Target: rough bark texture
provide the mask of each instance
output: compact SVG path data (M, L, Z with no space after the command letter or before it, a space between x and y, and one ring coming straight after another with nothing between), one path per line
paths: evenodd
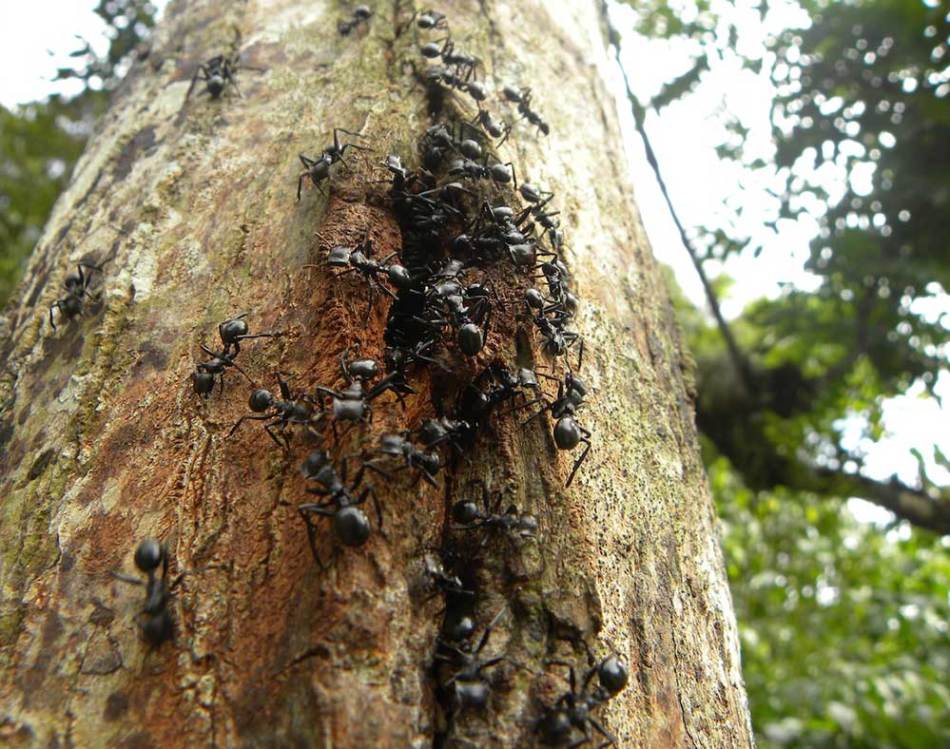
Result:
M203 402L193 394L188 377L220 320L249 309L254 329L286 331L282 338L247 344L241 366L270 386L275 371L292 372L299 388L338 384L338 354L358 336L364 355L381 356L387 301L378 296L368 316L366 286L311 267L332 243L359 241L368 227L382 253L400 248L400 228L382 200L384 170L373 164L391 151L413 160L414 142L429 123L424 92L401 61L419 58L412 29L394 38L395 15L407 21L413 8L377 2L369 31L341 38L335 31L343 6L299 0L230 3L173 1L146 57L135 65L54 213L4 328L0 431L0 549L0 734L10 746L425 747L443 727L430 669L442 604L421 590L421 558L444 540L447 507L480 477L540 519L540 540L492 547L476 566L479 627L508 606L485 651L513 659L496 668L489 710L457 718L443 746L532 746L539 706L566 688L550 657L576 657L566 635L585 636L602 655L613 648L630 665L631 683L602 713L622 747L749 747L751 743L734 619L693 423L688 365L659 273L633 206L613 97L603 82L608 63L596 3L590 0L454 2L447 8L456 42L484 59L489 85L530 85L553 134L544 139L522 122L503 149L523 177L556 191L570 250L565 254L583 303L577 324L587 343L583 374L594 392L582 422L593 430L594 450L569 491L563 487L572 459L555 450L546 418L523 429L515 418L495 418L469 457L431 486L380 485L386 528L361 549L341 549L325 534L322 547L336 549L327 570L315 568L296 508L306 497L298 466L307 448L284 454L253 424L225 440L230 424L246 411L247 387L232 375L223 393ZM168 542L175 571L189 571L174 601L178 638L155 651L145 647L134 620L142 592L109 579L109 570L132 572L131 551L145 535ZM312 189L294 203L298 152L320 153L335 126L364 132L378 152L335 171L329 200ZM84 256L107 261L102 308L52 332L44 318L71 267ZM238 73L243 97L184 99L194 64L227 50L237 27L243 35L244 62L267 71ZM515 297L499 315L478 364L527 356L540 364L534 332ZM412 426L433 413L430 375L421 372L404 413L388 395L378 400L368 438ZM511 288L511 271L499 267L494 281ZM511 116L511 109L492 98L492 110Z

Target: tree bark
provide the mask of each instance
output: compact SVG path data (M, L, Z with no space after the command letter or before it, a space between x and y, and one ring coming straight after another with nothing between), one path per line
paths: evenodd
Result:
M12 746L521 747L534 745L540 711L567 688L555 657L587 664L573 641L583 637L600 657L614 651L629 665L631 683L597 713L622 747L746 747L752 744L732 607L694 427L689 369L663 283L634 207L597 3L588 0L454 2L445 8L458 46L482 58L489 87L532 86L535 106L552 127L547 138L520 120L500 153L515 162L519 178L556 191L586 347L582 373L593 394L578 419L593 431L593 450L569 490L563 486L574 457L555 450L548 416L523 427L516 416L495 414L471 451L439 475L439 489L407 480L374 482L383 502L385 528L360 549L343 548L324 532L318 542L333 555L325 570L314 565L296 507L308 498L298 467L308 448L299 441L285 454L252 422L227 439L230 424L247 412L247 386L234 375L207 402L194 395L189 378L205 344L217 349L216 323L248 310L253 331L283 331L283 337L246 342L239 361L256 381L272 388L276 371L292 373L294 387L339 386L339 353L359 339L362 354L381 360L388 300L349 276L339 280L320 265L328 247L372 235L381 256L400 249L400 227L386 200L382 156L391 152L414 164L416 140L431 122L425 91L405 61L421 62L417 46L442 34L417 32L408 3L375 3L369 27L341 38L335 26L346 11L326 1L266 0L250 3L173 0L145 55L136 61L56 208L4 323L0 558L0 733ZM492 671L490 705L447 720L431 666L443 603L425 590L422 559L446 541L472 556L479 632L503 610L484 652L509 658ZM167 543L174 573L187 572L171 604L178 625L175 641L150 649L135 623L142 591L112 580L110 570L133 573L132 550L147 535ZM538 539L472 550L447 520L448 507L471 492L472 479L483 480L541 523ZM526 281L501 264L487 272L502 298L478 362L454 358L456 386L492 361L547 363L518 296ZM450 378L421 369L403 410L389 394L376 400L365 444L433 416ZM375 150L334 168L328 199L310 187L296 203L297 153L320 154L335 126L361 132ZM52 331L45 317L77 260L105 260L102 307ZM184 98L196 64L228 49L236 28L242 33L243 65L265 69L237 71L242 96ZM487 106L509 120L517 114L494 93ZM446 112L472 110L467 100L447 97Z

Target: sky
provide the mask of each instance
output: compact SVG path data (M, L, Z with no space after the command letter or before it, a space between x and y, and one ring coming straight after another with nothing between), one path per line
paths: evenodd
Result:
M700 93L649 118L646 127L678 211L687 225L710 223L723 204L741 194L750 232L770 210L766 201L756 201L755 191L736 192L739 175L728 171L714 152L722 132L715 115L723 108L740 115L744 123L752 125L749 145L766 153L770 147L768 111L772 88L765 78L723 65L709 73ZM79 47L77 35L89 40L98 51L106 50L105 26L93 12L97 0L35 0L15 4L8 0L0 18L0 103L8 108L55 92L72 93L81 85L78 81L51 82L57 66L68 61L68 52ZM918 467L910 451L913 446L927 453L934 442L950 455L949 414L921 396L919 389L885 404L888 437L875 444L861 440L860 422L846 424L846 441L867 453L868 474L883 480L894 474L914 484ZM619 72L613 81L623 122L632 177L639 209L658 260L672 266L684 293L700 307L705 304L699 280L670 217L626 107ZM759 297L777 295L785 282L807 288L815 283L802 267L815 225L802 224L784 227L779 237L766 237L768 262L737 256L723 269L736 281L722 307L729 318L738 315L745 304ZM684 70L684 50L626 35L622 59L638 97L655 95L664 80ZM852 503L852 508L861 518L885 522L888 516L864 503ZM614 22L622 31L632 25L631 9L614 5ZM761 28L748 21L745 43L754 44L773 28ZM938 393L950 404L950 377L946 372L938 379ZM933 478L950 484L950 474L933 466ZM772 22L780 25L796 18L777 14ZM937 311L950 312L950 304L937 304ZM166 0L152 0L157 7L164 7Z

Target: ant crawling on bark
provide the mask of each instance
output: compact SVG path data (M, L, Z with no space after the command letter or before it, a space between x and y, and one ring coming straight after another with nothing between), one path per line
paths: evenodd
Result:
M312 555L319 566L324 567L316 548L316 525L312 515L331 518L334 532L341 543L352 547L364 545L372 531L367 516L359 506L372 498L377 516L378 527L382 530L383 522L382 511L374 490L370 485L361 489L366 466L360 466L349 485L347 478L347 458L342 459L339 473L326 451L319 450L311 453L301 467L306 480L316 482L318 486L306 488L306 492L326 498L325 501L300 505L297 509L306 524Z
M249 313L245 312L218 324L218 330L224 349L225 354L230 353L232 346L236 356L240 351L240 341L265 337L277 337L283 334L279 332L274 332L254 334L250 334L248 324L245 319Z
M401 434L382 434L376 452L380 455L401 459L403 463L395 470L416 469L417 475L415 483L422 479L434 487L438 486L435 476L441 468L441 461L437 452L430 452L420 449L408 439L409 431ZM390 476L387 472L383 471L376 466L373 461L368 461L365 466L386 476Z
M565 486L570 486L579 468L586 458L592 444L590 440L592 433L575 420L576 411L583 406L588 392L587 386L569 370L558 386L558 396L549 403L544 403L543 407L524 423L528 423L548 410L556 421L553 431L554 442L559 450L572 450L582 443L586 446L575 461ZM521 407L526 407L545 400L540 395L536 400L526 403ZM545 376L551 380L550 375Z
M258 72L265 72L260 68L239 65L240 53L238 49L241 42L241 32L235 28L235 38L232 44L232 52L231 56L223 55L216 55L197 67L186 95L186 100L190 97L197 83L202 80L205 84L205 92L214 100L218 99L229 87L233 87L238 96L243 96L236 81L236 74L239 67L243 69Z
M309 178L315 187L322 190L321 182L328 179L330 175L330 168L338 162L347 163L344 157L346 150L350 148L358 150L372 151L370 148L351 143L340 141L339 134L343 133L357 137L365 137L360 134L340 128L333 128L333 144L324 149L319 157L312 159L303 154L298 155L300 160L304 167L298 178L297 200L300 201L304 179Z
M479 107L478 112L475 117L471 120L471 123L480 125L493 139L500 139L495 146L501 146L508 138L510 134L511 128L508 123L496 121L488 110Z
M579 684L573 664L562 661L549 661L553 665L560 665L569 668L569 691L558 698L554 705L546 708L544 714L537 724L537 729L541 734L543 742L556 747L576 747L592 741L591 727L604 738L597 749L616 745L616 740L593 715L593 710L606 702L625 688L628 680L627 668L614 656L609 656L596 665L592 665ZM590 686L595 674L599 684L591 691ZM583 735L581 739L575 738L577 732Z
M372 13L371 9L365 5L359 5L354 8L350 19L340 20L338 24L338 31L341 36L347 36L356 28L363 23L367 25Z
M253 385L251 378L233 361L240 352L240 341L264 337L277 337L282 333L272 333L250 334L248 325L245 319L248 313L243 313L218 324L218 332L224 348L219 352L214 352L202 345L202 350L212 358L198 364L191 376L194 392L207 398L212 393L216 377L223 391L223 374L228 367L233 367L243 375Z
M544 135L548 135L550 131L549 125L531 107L531 88L526 88L518 89L506 85L503 89L503 96L510 102L517 104L518 110L522 117L538 128Z
M454 68L455 74L467 81L476 74L478 66L481 64L479 59L473 56L455 52L455 45L449 36L444 39L428 43L422 46L420 50L423 56L429 59L441 58L445 66ZM440 48L439 41L444 42Z
M152 646L157 648L165 642L174 638L175 622L172 614L168 607L172 594L183 578L183 573L169 584L168 579L168 552L166 547L155 539L149 538L142 541L135 550L134 561L139 571L146 575L146 581L114 571L111 572L112 577L124 583L145 587L145 599L140 615L139 623L144 639ZM161 566L160 576L156 574Z
M492 631L507 609L503 607L491 621L474 647L463 641L457 644L439 637L439 648L435 655L435 659L449 664L452 673L441 685L443 689L448 690L453 713L468 709L482 709L486 707L491 693L491 689L484 673L487 669L498 664L507 659L504 655L483 659L480 654L487 644Z
M97 265L82 261L77 264L77 273L67 275L63 282L67 294L49 305L49 320L53 330L57 330L53 313L54 309L59 309L60 315L69 320L83 313L85 300L90 299L98 300L100 293L92 294L88 291L92 282L92 271L101 273L104 263ZM84 274L84 269L91 272Z
M214 352L203 344L199 346L210 358L203 362L199 362L191 376L194 392L199 395L208 398L212 392L216 378L219 384L219 392L223 392L224 374L228 368L235 368L253 387L254 383L250 377L234 360L238 354L237 350L230 350L230 345L226 343L224 351Z
M466 93L476 102L481 102L487 99L488 93L485 87L479 82L463 77L443 66L429 66L425 72L425 81L430 84L439 84Z
M504 512L500 512L503 495L501 491L490 492L484 480L478 479L471 482L471 485L480 485L482 489L482 508L473 500L461 500L455 503L451 510L452 519L457 523L457 528L463 530L483 529L489 532L483 536L480 546L484 546L493 531L501 532L514 540L535 537L538 530L538 522L534 516L520 513L514 505L510 505Z
M243 422L248 420L265 422L263 427L272 440L279 446L289 450L290 438L285 429L290 425L303 426L311 436L319 437L316 426L322 422L324 415L314 398L304 393L293 393L286 382L278 372L277 377L281 397L277 398L268 390L260 388L254 390L249 399L249 408L255 415L246 415L239 418L232 427L227 436L231 436ZM274 431L275 427L280 430L282 441Z
M399 254L394 252L380 260L375 260L372 240L368 238L353 248L342 246L335 246L328 252L327 263L333 269L344 269L335 275L342 276L354 272L358 273L365 279L370 292L370 306L372 306L374 291L377 287L395 300L396 294L379 281L379 277L384 276L398 289L403 290L412 287L413 280L408 270L401 265L389 262Z
M428 9L419 14L417 20L417 24L420 29L428 30L437 29L444 29L448 28L448 21L445 15L430 9Z
M375 377L379 371L378 363L371 359L360 359L352 362L348 361L349 348L341 354L340 361L341 371L348 385L340 391L320 386L316 388L316 392L331 399L332 426L336 437L336 421L370 423L372 419L371 401L388 391L392 391L402 404L404 395L416 392L396 372L390 373L368 390L364 390L364 384Z

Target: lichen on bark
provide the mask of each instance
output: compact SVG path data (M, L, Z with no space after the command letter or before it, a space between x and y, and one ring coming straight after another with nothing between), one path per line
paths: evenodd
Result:
M357 242L370 230L381 254L400 248L400 227L382 198L382 155L399 152L408 163L429 120L424 93L405 61L417 57L410 3L376 3L368 30L340 38L334 29L343 10L334 4L281 0L228 4L175 0L144 58L137 61L55 210L5 322L0 527L0 733L15 746L430 746L441 729L430 668L441 604L421 591L422 557L444 539L447 509L474 479L484 479L541 522L540 539L488 555L471 571L479 586L478 626L507 608L488 647L512 659L498 668L489 711L456 719L443 745L527 746L542 702L566 687L545 661L574 652L564 636L581 636L624 657L632 683L603 713L620 746L751 746L733 614L696 438L681 345L667 295L635 210L624 162L607 57L595 2L452 2L452 38L484 60L489 86L530 85L552 132L546 139L519 122L503 150L522 178L554 190L568 240L567 261L583 304L577 321L586 343L583 373L594 394L582 418L595 434L591 456L569 490L563 486L571 461L557 452L543 418L531 429L500 419L436 489L423 484L385 486L385 529L360 550L337 549L327 571L314 566L295 507L305 498L299 451L285 456L256 428L224 436L246 407L246 387L231 377L223 395L201 402L191 390L189 375L221 319L248 310L256 330L281 330L283 337L246 345L241 365L270 386L276 371L291 372L301 388L338 381L338 354L358 338L362 354L381 358L387 307L379 297L369 313L365 287L311 268L335 242ZM188 571L175 603L177 642L149 652L135 624L139 593L109 580L109 570L130 568L134 544L146 535L168 542L176 571ZM334 172L329 200L310 188L296 204L297 154L322 151L334 126L365 133L376 152ZM107 261L101 308L52 333L43 318L72 265L85 256ZM242 97L184 99L194 66L231 44L240 29L245 63L265 70L238 72ZM532 329L512 303L497 319L479 363L525 356L542 363ZM370 435L404 429L433 414L431 380L423 373L405 407L380 398ZM510 117L515 113L495 99L491 108Z

